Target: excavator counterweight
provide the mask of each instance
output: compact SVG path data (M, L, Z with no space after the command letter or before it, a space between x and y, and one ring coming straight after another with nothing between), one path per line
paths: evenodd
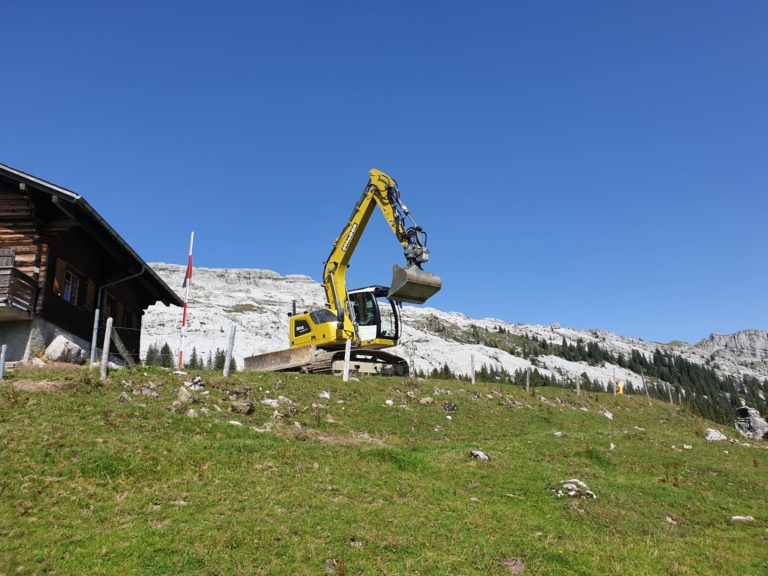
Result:
M394 301L422 304L441 289L441 279L437 275L424 271L414 264L404 268L398 265L394 265L392 280L387 298Z

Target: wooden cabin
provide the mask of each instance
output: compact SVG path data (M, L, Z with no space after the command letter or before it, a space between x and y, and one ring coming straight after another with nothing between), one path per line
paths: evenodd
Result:
M89 353L97 302L101 296L98 342L103 342L105 319L110 316L129 354L139 361L142 316L147 307L156 303L182 305L181 300L81 195L0 163L0 344L7 344L7 361L26 361L43 352L56 336L62 335Z

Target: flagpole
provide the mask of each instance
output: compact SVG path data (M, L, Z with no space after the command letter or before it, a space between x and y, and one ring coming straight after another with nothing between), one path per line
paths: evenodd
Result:
M179 359L178 369L183 371L183 358L184 340L187 321L188 309L189 291L191 282L192 270L192 256L194 237L194 231L191 232L187 268L183 285L185 292L180 338Z

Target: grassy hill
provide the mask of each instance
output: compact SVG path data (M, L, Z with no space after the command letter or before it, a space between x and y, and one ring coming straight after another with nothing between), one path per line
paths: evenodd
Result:
M81 369L14 371L0 395L0 574L121 574L258 574L481 575L520 572L537 575L768 574L768 452L760 447L705 442L703 434L709 423L673 406L637 396L581 395L563 389L543 388L528 393L516 386L368 378L345 384L338 378L305 375L237 374L225 381L218 375L202 373L208 396L195 392L200 401L168 410L185 378L154 369L115 372L103 387ZM550 489L570 478L582 479L598 496L594 499L556 498ZM251 415L228 413L232 395L255 404ZM159 398L132 394L152 381ZM274 408L260 402L282 395L291 401ZM471 449L484 450L491 458L487 463L468 456ZM754 522L731 522L733 515L752 515ZM613 413L613 421L600 412L601 407Z

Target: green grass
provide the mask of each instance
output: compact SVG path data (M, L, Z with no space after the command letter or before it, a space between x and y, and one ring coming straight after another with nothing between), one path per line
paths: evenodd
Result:
M0 575L31 574L207 574L324 574L329 560L336 560L337 574L448 575L506 574L503 559L516 556L525 563L527 575L768 574L768 450L703 441L703 431L710 424L674 407L637 396L581 395L561 389L539 389L527 396L520 387L368 377L345 385L338 377L238 373L225 382L219 375L203 374L212 393L193 407L211 410L195 419L166 410L183 378L156 369L114 373L103 387L83 371L16 371L9 381L46 379L66 384L56 392L16 392L4 385L0 394ZM550 491L560 480L577 477L597 492L597 500L556 499ZM126 381L160 383L158 400L134 395L129 403L117 402ZM296 414L278 421L260 400L282 394L293 400ZM227 413L231 389L250 397L257 406L250 416ZM479 462L467 457L474 447L489 453L491 462ZM459 405L449 421L441 405L446 398ZM754 523L731 523L732 515L753 515ZM602 405L616 415L612 422L596 411ZM434 396L433 405L418 405L418 397ZM692 444L693 450L673 451L672 445ZM331 391L331 401L317 398L321 390ZM434 387L453 391L436 397Z

